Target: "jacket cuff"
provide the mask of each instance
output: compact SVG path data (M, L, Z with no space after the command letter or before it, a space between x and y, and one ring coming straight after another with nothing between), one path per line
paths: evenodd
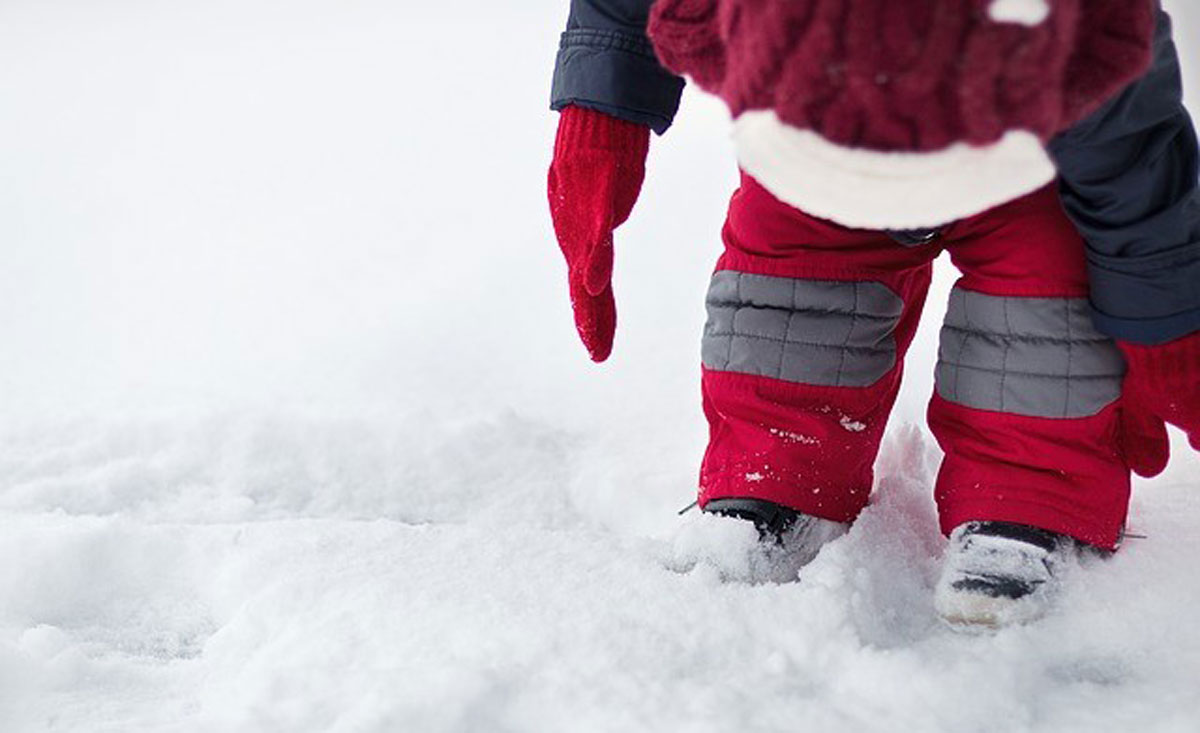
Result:
M560 110L571 105L592 109L631 122L648 126L661 135L669 128L678 109L684 83L682 79L665 70L657 61L650 43L643 38L615 31L588 29L576 29L563 32L558 53L551 95L551 109Z
M1194 242L1170 251L1135 257L1116 257L1104 255L1091 249L1087 253L1093 320L1100 331L1114 338L1140 344L1160 344L1200 331L1200 242Z
M1111 316L1097 310L1093 307L1091 312L1094 324L1101 333L1123 342L1148 346L1160 345L1188 335L1200 332L1200 308L1191 311L1157 319L1130 319Z

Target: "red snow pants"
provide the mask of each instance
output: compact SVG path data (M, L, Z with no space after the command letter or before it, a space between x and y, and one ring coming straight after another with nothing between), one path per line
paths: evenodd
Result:
M1115 547L1126 518L1131 474L1119 450L1118 417L1124 362L1114 344L1095 330L1088 315L1084 246L1052 187L944 228L934 239L905 246L887 233L846 228L809 216L777 200L752 178L745 176L732 200L723 235L725 247L710 285L703 348L703 400L711 434L701 470L700 505L716 498L761 498L827 519L849 522L864 509L872 489L874 463L930 283L933 260L945 249L963 275L954 287L941 336L935 391L928 412L930 427L946 455L934 491L944 534L967 520L1007 521L1042 527L1108 550Z

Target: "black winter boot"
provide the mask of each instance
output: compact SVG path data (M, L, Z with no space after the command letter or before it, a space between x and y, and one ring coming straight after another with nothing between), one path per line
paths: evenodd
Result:
M759 537L758 545L749 556L749 581L754 582L788 582L797 580L800 569L813 560L824 545L846 533L850 525L801 513L789 508L764 500L748 498L724 498L710 500L703 509L704 513L753 522Z
M1031 526L997 521L972 521L959 526L952 532L941 575L935 591L935 607L940 617L952 626L965 630L986 630L1032 621L1044 615L1059 591L1063 577L1078 559L1080 543L1069 537Z

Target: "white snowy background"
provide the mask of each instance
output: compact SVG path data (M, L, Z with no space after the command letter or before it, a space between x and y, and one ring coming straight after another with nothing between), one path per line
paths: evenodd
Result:
M556 117L546 110L549 75L567 1L251 0L0 0L0 731L1198 731L1200 722L1200 460L1181 445L1167 476L1138 486L1128 547L1071 579L1059 610L1039 624L984 637L957 636L936 623L929 598L941 547L929 494L936 455L920 422L931 384L937 322L952 273L944 262L885 449L876 500L850 535L829 546L798 585L756 586L722 580L716 568L689 555L675 510L691 501L704 430L698 402L698 333L724 205L735 181L721 106L689 92L676 128L654 143L648 183L632 221L619 232L617 280L621 325L613 361L596 368L574 339L560 260L544 208L544 180ZM1174 0L1192 92L1200 95L1200 7Z

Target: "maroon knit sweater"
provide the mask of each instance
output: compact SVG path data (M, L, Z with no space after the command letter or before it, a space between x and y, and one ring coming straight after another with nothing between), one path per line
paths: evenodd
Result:
M673 72L691 77L699 86L725 99L735 117L748 110L773 110L787 125L810 130L839 145L886 151L930 152L960 141L980 146L996 142L1009 130L1027 130L1046 140L1086 116L1146 70L1150 61L1156 8L1154 0L1047 0L1050 15L1036 25L996 21L991 14L995 0L659 0L652 9L649 32L661 62Z

